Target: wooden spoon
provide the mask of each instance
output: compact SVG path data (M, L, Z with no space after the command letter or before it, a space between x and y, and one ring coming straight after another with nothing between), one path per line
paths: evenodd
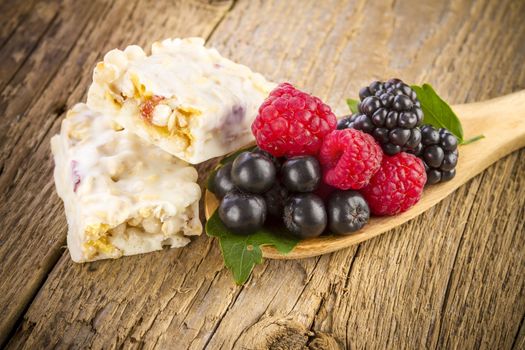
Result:
M285 255L278 252L275 248L268 246L262 247L263 255L268 258L277 259L297 259L311 257L336 251L367 240L386 232L408 221L432 207L476 175L498 160L512 152L525 146L525 90L483 102L452 106L461 121L466 137L482 134L486 137L474 143L460 146L456 177L451 181L427 187L421 200L409 210L397 216L385 217L372 217L369 222L361 230L346 236L332 235L303 240L289 253ZM205 214L208 220L218 206L219 202L212 192L206 191L205 198Z

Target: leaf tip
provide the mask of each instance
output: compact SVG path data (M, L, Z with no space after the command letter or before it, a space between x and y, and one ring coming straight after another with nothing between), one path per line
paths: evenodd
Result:
M486 137L482 134L480 135L478 135L466 140L461 141L460 144L463 145L467 145L475 142L485 138Z

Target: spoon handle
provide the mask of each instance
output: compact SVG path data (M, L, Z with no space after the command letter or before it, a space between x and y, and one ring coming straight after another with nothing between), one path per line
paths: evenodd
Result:
M482 134L486 137L474 143L459 146L459 160L456 169L458 174L451 181L427 187L419 203L409 210L399 215L388 217L373 217L363 229L353 234L346 236L323 236L302 241L289 254L283 255L270 246L263 248L263 255L268 258L281 259L296 259L310 257L335 251L372 238L388 231L402 224L424 212L432 207L469 180L506 155L525 146L525 90L487 101L461 105L452 106L462 123L466 139Z
M514 93L493 99L480 102L459 105L453 106L454 111L457 113L463 125L466 136L474 136L482 133L486 139L475 143L475 147L481 150L487 146L492 149L497 148L489 153L495 153L498 159L511 152L525 146L525 90Z

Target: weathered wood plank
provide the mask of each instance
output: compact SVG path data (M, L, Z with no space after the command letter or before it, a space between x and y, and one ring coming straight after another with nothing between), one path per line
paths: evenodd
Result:
M500 202L514 198L514 194L502 190L513 180L503 180L514 178L524 180L518 169L512 165L521 158L516 154L499 162L485 173L472 181L470 188L462 188L446 202L381 242L361 245L360 252L348 281L348 290L336 288L318 313L314 329L330 332L354 348L406 348L453 348L461 345L467 348L478 348L475 342L483 337L486 343L483 348L509 348L523 312L523 281L520 277L524 272L523 257L519 250L524 238L504 243L510 254L490 255L496 261L490 260L482 249L484 239L490 238L489 246L502 245L502 241L509 240L523 232L524 219L515 217L508 220L484 213L493 205L486 202L500 189L502 194L495 195ZM483 271L490 268L497 269L496 276L487 272L482 283L478 278L461 273L465 265ZM498 231L496 238L490 230L497 225L484 223L483 215L490 221L497 221L507 229ZM524 209L509 204L504 210L508 210L511 217L521 214ZM461 258L465 249L471 250L478 264ZM499 274L509 270L506 283L502 283ZM494 311L476 304L493 303ZM456 326L461 326L466 334L458 334ZM437 340L442 336L447 337L448 344ZM457 286L448 281L457 277ZM476 317L489 325L476 323ZM440 222L431 221L433 217L441 218ZM481 294L471 297L469 291ZM475 203L472 209L465 203ZM453 295L459 300L452 304ZM371 339L376 339L374 343L366 343ZM523 189L517 193L523 195Z
M339 9L335 4L309 11L299 18L293 17L292 8L285 5L270 10L283 15L282 20L265 27L263 22L271 15L260 10L256 14L242 13L237 21L224 21L212 41L223 39L225 49L237 40L221 33L239 32L238 28L256 29L261 38L268 38L269 48L273 46L271 32L281 33L308 28L305 35L280 36L279 49L297 58L288 64L272 61L276 51L268 51L268 56L262 58L257 51L250 60L271 67L279 66L280 76L304 78L304 84L330 101L337 96L332 105L339 106L348 91L356 91L356 87L341 88L346 84L356 84L352 77L361 81L358 86L370 80L370 74L375 78L396 75L414 81L430 81L451 100L458 102L498 95L510 91L516 83L523 85L525 81L523 74L517 78L512 72L521 72L519 66L525 47L518 41L511 41L513 34L506 35L501 24L508 20L523 34L525 29L519 23L523 8L499 6L486 2L473 9L467 4L460 6L443 3L427 4L405 2L395 6L393 15L388 16L390 4L367 6L360 12L360 3L356 4L357 10ZM434 314L440 315L450 273L455 267L455 250L449 248L458 246L461 236L453 233L466 225L481 178L440 206L438 215L432 212L399 230L395 230L385 241L365 243L352 265L353 251L334 254L332 267L328 269L322 258L318 263L316 273L323 275L348 273L347 283L340 283L332 276L329 283L314 282L309 293L304 293L304 306L292 311L286 304L296 299L295 293L284 299L278 291L295 282L283 266L267 267L264 274L276 273L278 277L270 283L257 280L257 288L243 290L222 320L208 345L212 348L249 347L255 334L271 340L277 334L287 334L286 317L300 321L305 329L333 334L340 343L350 347L403 348L421 338L422 347L435 345L439 332L434 331ZM480 86L471 78L479 73L476 59L483 65L490 61L489 72L499 66L498 76L482 72L484 78L492 83ZM312 317L319 319L335 319L339 329L310 327ZM399 18L418 18L414 33L407 33ZM339 23L348 23L351 37L348 43L341 40L343 29L338 29ZM492 51L489 43L496 43L501 39L509 50L504 53ZM514 265L515 273L511 288L520 289L518 276L524 272L523 267ZM515 302L520 294L497 299L504 309ZM254 308L266 310L255 323L245 312ZM339 300L338 310L349 310L342 313L327 308L333 295ZM435 13L441 13L445 22L430 27ZM513 331L516 323L498 324L500 331ZM388 47L388 52L370 52L372 42L379 48ZM270 304L259 297L270 293L276 296ZM501 177L519 177L520 171L501 173ZM315 19L324 15L330 20L316 25ZM477 19L464 23L466 13ZM505 315L498 313L494 317L504 323ZM450 34L460 32L459 36L451 43ZM399 308L400 302L407 303L412 308ZM257 43L266 48L265 42L257 36ZM436 226L441 229L438 237L428 239L436 234ZM248 43L256 40L254 36L242 41ZM516 259L523 262L523 255L515 254ZM407 264L396 264L395 256ZM360 326L355 332L353 318ZM282 324L276 329L270 329L272 324ZM490 191L491 185L487 183L484 191ZM346 52L350 46L358 52ZM475 58L467 50L478 52ZM323 82L332 82L328 87L322 86ZM454 347L462 342L455 338ZM320 306L317 298L320 293L322 297ZM309 65L310 60L316 60L317 64ZM388 30L397 22L392 33ZM302 46L305 41L312 47ZM426 234L421 228L427 226Z
M98 7L97 15L87 19L89 13L94 13L97 8L88 2L82 2L90 6L81 14L78 6L62 4L59 23L53 35L47 36L22 69L27 72L35 70L31 77L23 76L24 84L32 86L30 90L24 90L24 95L13 94L11 100L6 101L8 111L0 121L2 129L2 158L0 162L0 224L2 228L0 235L0 302L3 317L0 321L0 344L9 334L10 330L33 297L62 252L65 243L66 225L60 202L55 193L52 178L53 161L50 154L49 139L59 128L60 119L64 111L82 98L90 82L92 69L103 53L114 47L134 43L145 44L151 37L162 38L167 31L172 36L209 35L232 3L226 2L216 4L198 3L138 2L132 3L121 1ZM85 23L83 34L77 41L70 27L79 26ZM40 91L33 88L40 83L37 79L48 74L48 81ZM57 44L65 54L60 60L54 60ZM22 118L16 118L11 112L11 103L23 114ZM40 69L41 60L50 60ZM73 37L69 40L61 34L68 34ZM139 26L141 30L131 31ZM77 17L86 17L85 21ZM14 89L23 89L17 85ZM180 16L186 19L183 23Z
M0 194L4 191L5 187L12 182L14 177L19 169L16 163L17 156L25 156L25 147L20 144L42 140L31 136L31 131L41 132L47 130L42 124L49 120L38 116L30 115L27 112L44 92L50 92L48 84L63 64L64 59L68 56L78 40L82 41L81 35L88 25L102 16L104 11L109 5L96 1L92 3L86 2L65 1L51 22L49 28L44 31L48 34L39 40L36 48L31 49L31 54L27 60L23 60L21 67L13 67L15 72L0 94L0 113L2 117L0 121L0 166L2 173L0 180ZM65 100L61 100L55 107L56 108L64 104ZM46 112L40 109L39 113ZM35 123L36 119L40 123Z
M525 232L525 173L524 152L522 151L491 168L484 176L484 182L491 185L484 191L479 192L464 231L463 238L455 258L454 268L451 273L445 303L440 317L438 348L448 348L458 343L458 338L469 348L503 349L511 347L525 311L525 257L525 240L523 236Z
M7 0L0 3L0 22L3 24L0 28L0 49L2 49L5 44L14 33L19 25L25 21L30 14L36 2L29 0L25 1Z
M188 248L79 266L72 263L66 253L62 257L29 309L8 346L32 348L43 346L110 348L119 346L153 348L264 348L270 345L293 348L325 343L324 347L381 348L460 346L464 336L468 344L511 346L513 337L519 333L520 318L525 312L522 277L525 272L523 252L523 203L515 199L525 197L523 152L499 162L428 213L391 233L349 249L318 258L296 261L269 261L257 267L250 282L244 287L234 286L227 271L223 269L216 242L205 237L195 240ZM416 2L374 3L363 1L333 1L300 1L301 16L289 1L238 2L215 31L210 42L226 55L249 65L276 80L290 80L324 98L340 113L346 112L343 99L373 79L397 75L409 81L430 81L449 101L457 103L495 96L525 87L525 72L521 69L525 45L519 38L525 36L525 28L521 19L525 4L509 0L496 4L488 0L475 2ZM487 271L485 284L474 290L479 274L472 262ZM37 148L35 162L46 157L47 141ZM507 214L505 219L495 220L496 209ZM498 238L490 234L492 228L503 229ZM27 186L32 178L28 174L19 184ZM477 313L490 304L490 315ZM51 166L49 159L43 174L49 173ZM51 207L58 211L56 196ZM58 217L55 228L65 221ZM512 258L501 252L514 251ZM494 209L490 198L500 204ZM480 320L481 325L466 320ZM509 306L516 308L508 315Z
M2 46L0 53L0 62L3 62L0 66L0 92L7 85L33 51L40 41L46 34L54 22L58 17L59 4L56 2L37 3L28 15L21 14L13 18L16 19L22 17L23 19L19 25L10 33L9 38Z
M465 248L471 250L477 260L485 262L479 268L486 268L488 258L480 248L480 232L488 236L498 225L493 222L487 223L476 214L478 207L468 208L481 197L497 193L510 184L499 182L510 177L523 180L523 171L518 168L509 171L509 166L524 156L522 151L495 165L488 174L497 173L497 177L488 177L487 173L473 181L469 187L461 190L449 200L399 232L410 243L402 250L401 257L389 262L386 257L377 262L369 260L371 253L367 244L361 246L359 257L368 257L356 260L349 284L354 287L346 294L337 289L319 313L314 328L333 333L339 339L343 339L354 348L402 348L406 347L427 348L453 348L461 345L476 349L476 342L483 339L485 348L505 348L509 346L523 310L523 282L519 276L525 273L523 251L514 248L523 244L523 206L514 202L515 198L524 196L523 190L516 191L502 199L499 209L512 211L520 219L508 222L505 232L498 231L499 238L506 237L501 251L509 250L510 257L505 254L498 255L495 274L487 276L486 284L476 286L476 297L464 297L475 276L457 274L458 283L457 290L449 290L449 285L443 277L447 270L454 274L468 262L459 258ZM468 35L471 39L458 37L479 47L478 54L496 67L499 60L506 61L498 70L499 74L495 76L479 71L479 65L471 61L471 57L454 55L456 45L451 41L452 52L443 51L433 70L447 71L446 66L464 67L457 78L462 84L478 73L491 83L462 91L458 90L464 85L454 86L452 76L444 75L444 90L453 100L456 93L467 99L483 98L492 93L498 94L504 91L486 91L490 89L510 89L523 87L523 74L515 82L511 72L520 72L515 60L523 55L523 45L515 42L517 55L489 52L485 43L500 40L507 42L508 38L491 24L495 19L508 16L509 12L496 7L481 6L479 11L484 11L483 19L477 24L481 28L489 28L484 36L477 32ZM450 326L442 332L448 340L447 344L438 339L442 320L464 327L460 335L454 332L455 326ZM382 251L393 259L398 255L394 242L386 239ZM501 285L497 275L511 270L505 285ZM493 206L485 202L479 211L484 216ZM450 293L461 295L455 305L450 306ZM497 311L492 313L482 306L490 302ZM505 17L517 24L520 15ZM475 324L473 316L477 316L483 325ZM469 28L456 30L459 33L469 33ZM475 299L480 305L468 307ZM509 308L515 307L515 314L508 313ZM489 213L489 220L495 220L494 213ZM505 295L498 294L501 288L505 289ZM472 190L479 192L472 198ZM523 14L523 9L512 9ZM462 237L457 234L465 230ZM476 315L486 312L484 316Z
M59 247L64 244L62 225L53 226L50 221L59 218L60 206L46 206L47 200L54 192L48 171L44 177L40 177L47 161L47 169L51 169L48 152L36 162L28 162L31 152L38 147L49 125L62 112L56 108L65 104L67 96L66 84L55 90L53 97L49 97L51 90L46 90L43 97L38 96L53 72L59 71L61 61L70 51L82 29L92 14L103 9L99 6L88 6L82 9L85 13L80 14L76 12L79 8L73 4L65 4L54 23L54 29L41 42L39 46L16 74L0 98L0 110L2 110L0 152L0 219L2 228L0 249L1 265L0 298L4 316L0 322L0 343L6 337L17 318L34 295L47 271L55 262L60 253ZM21 115L33 99L40 102L32 114ZM16 177L29 177L29 184L17 187L14 181ZM60 75L63 84L67 79L74 82L79 74L78 70L74 75ZM9 196L9 190L19 189ZM32 165L31 172L27 172L28 165ZM40 200L40 206L34 206ZM42 231L48 233L39 235Z
M525 349L525 314L524 314L521 321L520 326L520 328L515 337L513 343L512 350Z

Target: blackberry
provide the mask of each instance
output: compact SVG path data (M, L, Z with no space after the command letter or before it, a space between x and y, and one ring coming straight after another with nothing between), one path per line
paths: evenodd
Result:
M345 115L347 116L343 116L342 118L338 120L337 125L337 130L340 130L349 128L349 124L350 124L352 119L352 115Z
M451 180L455 176L456 172L455 168L458 160L458 143L457 139L451 132L444 128L437 129L430 125L423 125L421 129L422 138L421 143L413 152L423 161L427 175L427 184L434 184Z
M358 105L359 112L344 121L340 121L338 127L345 127L354 128L370 134L379 142L387 155L394 155L402 151L416 150L421 140L421 132L419 128L423 118L423 113L415 92L406 84L398 79L391 79L385 82L374 81L368 86L361 89L359 95L361 101Z

